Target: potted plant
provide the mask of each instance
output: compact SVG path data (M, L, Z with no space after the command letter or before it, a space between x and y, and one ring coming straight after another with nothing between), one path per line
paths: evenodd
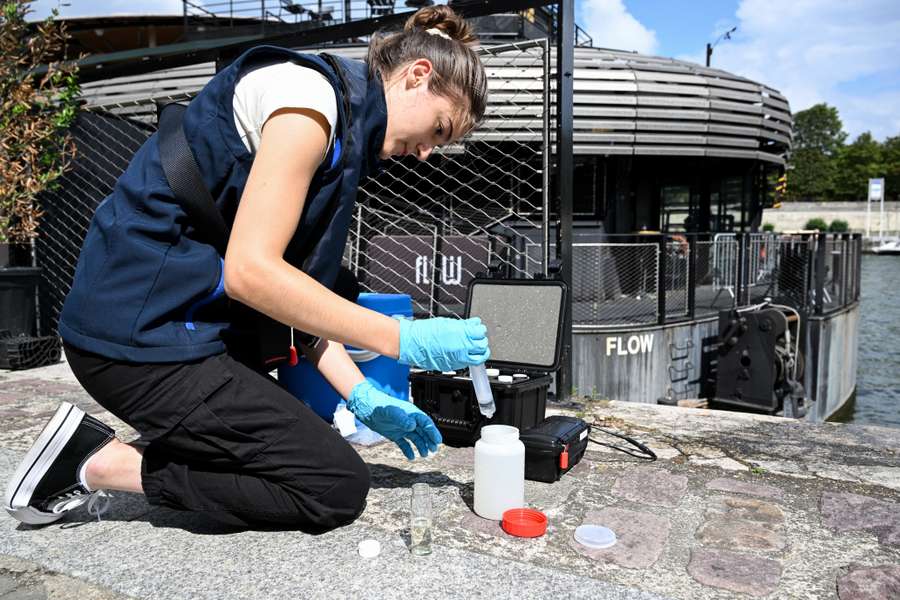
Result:
M43 191L56 189L58 180L74 157L75 146L68 130L75 117L80 90L76 79L77 69L76 63L63 60L67 37L65 25L55 21L56 10L44 21L32 24L26 22L31 2L22 0L0 0L0 333L4 337L37 335L36 297L40 271L34 260L34 245L42 214L38 198Z

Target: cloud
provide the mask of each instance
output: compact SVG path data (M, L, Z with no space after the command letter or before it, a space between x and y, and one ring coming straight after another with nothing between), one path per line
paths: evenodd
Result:
M622 0L586 0L579 3L581 14L578 20L580 26L584 28L593 39L594 46L634 51L647 54L654 54L658 48L658 43L655 31L648 29L630 14L625 7Z
M851 139L868 129L879 139L900 133L900 4L894 0L861 0L850 2L843 0L741 0L736 13L738 30L730 40L719 43L713 56L713 65L776 88L789 99L793 113L821 102L837 107Z

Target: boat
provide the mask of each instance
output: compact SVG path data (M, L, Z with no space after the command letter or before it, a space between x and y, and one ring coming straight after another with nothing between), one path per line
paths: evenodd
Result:
M871 248L870 252L874 254L885 255L900 255L900 239L895 238L895 239L882 239L879 244Z

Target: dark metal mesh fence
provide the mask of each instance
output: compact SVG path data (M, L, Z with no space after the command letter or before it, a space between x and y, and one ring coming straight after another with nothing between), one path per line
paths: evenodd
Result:
M384 173L364 183L360 190L359 204L351 230L349 244L354 249L350 264L365 291L411 294L417 316L463 315L467 283L476 275L493 270L516 279L546 272L547 232L546 149L549 145L549 57L546 42L539 41L485 48L481 53L490 77L491 96L487 115L480 128L453 146L439 149L424 163L409 157L391 162Z
M738 245L735 239L729 236L715 241L698 241L693 244L694 292L694 315L698 318L715 315L721 310L733 307L736 301L734 284L737 278Z
M652 243L573 243L573 261L576 267L573 274L572 297L573 326L577 328L633 324L653 324L659 319L657 288L660 260L659 244Z
M664 275L666 314L666 320L680 320L688 317L690 311L688 290L689 284L689 273L691 261L691 251L689 243L685 241L666 242L665 246L664 259Z
M815 239L798 236L785 236L778 239L777 248L778 252L776 272L770 283L763 294L780 303L787 304L800 310L807 309L814 296L814 291L811 287L812 275L812 265L815 253Z
M692 235L661 243L661 236L651 236L655 241L642 243L616 242L578 243L574 245L573 322L575 327L584 329L683 321L693 318L706 318L718 315L721 310L757 304L768 300L789 305L799 310L821 314L840 309L859 299L859 270L862 241L859 236L776 235L767 234L714 234L711 240ZM823 276L816 280L816 261L821 254ZM822 287L822 306L816 304L818 280ZM612 236L608 239L634 239L634 236Z
M824 243L824 248L819 252L824 252L822 278L822 294L821 311L827 313L840 309L858 298L859 272L859 253L861 249L861 240L855 239L848 235L827 238Z

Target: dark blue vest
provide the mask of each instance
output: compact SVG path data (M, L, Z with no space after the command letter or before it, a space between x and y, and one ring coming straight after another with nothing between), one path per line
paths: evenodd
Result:
M222 352L233 325L235 313L224 293L222 259L194 228L167 183L160 160L156 133L141 146L110 195L98 206L83 245L72 286L61 313L59 331L63 339L76 347L114 359L138 362L181 362ZM285 260L331 288L339 268L360 180L378 168L378 154L383 143L387 115L382 84L378 77L369 77L366 64L337 57L325 59L281 48L262 46L249 50L215 76L188 105L184 118L184 132L210 192L227 223L231 225L254 158L243 144L234 125L232 100L237 79L250 68L288 60L321 71L336 90L338 109L335 143L313 178L296 233L285 254Z

